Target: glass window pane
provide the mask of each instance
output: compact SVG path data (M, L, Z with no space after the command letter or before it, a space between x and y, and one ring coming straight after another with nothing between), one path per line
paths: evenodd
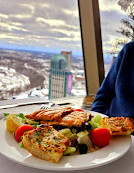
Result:
M22 98L35 96L51 98L86 95L85 84L85 79L83 63L83 59L79 21L78 6L77 1L67 0L69 1L55 0L15 0L6 0L4 1L0 0L0 71L0 99L17 98ZM53 59L56 58L57 62Z
M103 49L104 59L105 71L105 75L107 74L111 66L119 51L121 50L122 46L123 45L118 45L117 47L117 42L122 40L127 42L130 40L126 40L124 36L118 32L116 31L119 31L121 27L125 28L124 27L122 24L121 20L127 18L127 11L128 10L124 11L119 4L119 0L99 0L100 12L101 23L102 39Z

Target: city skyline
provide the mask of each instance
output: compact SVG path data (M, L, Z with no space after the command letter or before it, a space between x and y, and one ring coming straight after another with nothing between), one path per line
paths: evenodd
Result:
M0 0L1 4L0 9L0 47L5 48L13 49L31 50L36 51L51 52L60 53L61 50L70 51L75 55L82 56L82 52L80 34L79 21L78 16L77 1L68 0L67 2L52 0L54 1L46 0L38 0L38 2L31 0L18 0L20 1L15 0L11 1L7 0L4 1ZM111 47L116 34L115 30L119 27L119 22L125 15L125 13L118 4L118 0L113 0L109 1L105 0L99 0L100 10L101 24L102 36L103 50L105 54Z

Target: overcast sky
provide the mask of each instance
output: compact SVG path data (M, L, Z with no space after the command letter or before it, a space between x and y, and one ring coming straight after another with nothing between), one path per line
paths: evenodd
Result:
M72 51L76 55L81 55L81 44L79 24L77 4L77 0L4 0L0 0L0 47L11 48L16 48L32 50L40 50L46 52L60 52L61 50ZM101 23L102 29L103 47L104 53L108 51L111 47L112 43L115 38L116 34L115 30L119 27L120 21L124 16L125 12L121 10L121 6L117 5L118 0L99 0L100 6Z

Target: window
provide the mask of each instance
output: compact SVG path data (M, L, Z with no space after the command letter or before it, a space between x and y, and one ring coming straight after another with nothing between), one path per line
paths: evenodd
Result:
M102 40L103 48L103 52L105 68L105 76L106 76L110 68L112 63L117 55L118 54L114 53L116 50L116 40L123 36L121 35L117 32L115 31L119 30L119 28L121 25L121 19L127 18L126 17L126 13L122 8L121 10L121 6L118 4L119 0L112 0L114 1L106 0L99 0L100 12L101 22ZM120 51L121 47L120 49L116 52Z
M38 2L35 0L26 0L20 1L12 0L14 1L6 0L4 1L0 0L1 3L0 10L0 75L1 79L0 84L0 99L15 98L20 98L36 96L48 98L50 93L50 88L55 92L55 98L58 97L57 91L54 91L53 86L58 88L57 81L60 80L61 85L59 88L63 91L68 93L64 96L71 96L78 95L76 96L86 95L85 78L84 68L83 63L83 55L81 43L81 38L79 18L78 7L77 1L67 0L69 1L55 0L38 0ZM60 71L56 71L50 77L51 67L51 61L56 55L59 59L60 65ZM66 64L66 68L64 72L61 71L63 64ZM59 62L54 62L52 67L57 68L56 64ZM63 59L60 59L62 55ZM53 84L50 86L50 82ZM82 5L84 3L81 1ZM85 6L87 2L83 5ZM63 74L65 75L63 78Z

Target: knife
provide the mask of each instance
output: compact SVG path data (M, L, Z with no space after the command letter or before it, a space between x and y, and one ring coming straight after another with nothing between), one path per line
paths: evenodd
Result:
M31 102L15 103L15 104L7 104L7 105L2 105L0 106L0 109L7 109L7 108L19 107L20 106L32 105L32 104L42 104L43 103L43 104L49 104L50 102L49 101L45 101L45 100L43 101L43 100L40 100L40 101L30 101ZM68 105L73 103L68 103L68 102L66 103L55 104L55 105L58 105L58 106ZM54 104L54 103L53 104Z
M37 101L33 101L18 103L12 104L2 105L1 104L0 109L5 109L15 107L23 106L35 104L43 104L41 103L46 104L50 103L49 102L49 101L44 100L41 100Z

